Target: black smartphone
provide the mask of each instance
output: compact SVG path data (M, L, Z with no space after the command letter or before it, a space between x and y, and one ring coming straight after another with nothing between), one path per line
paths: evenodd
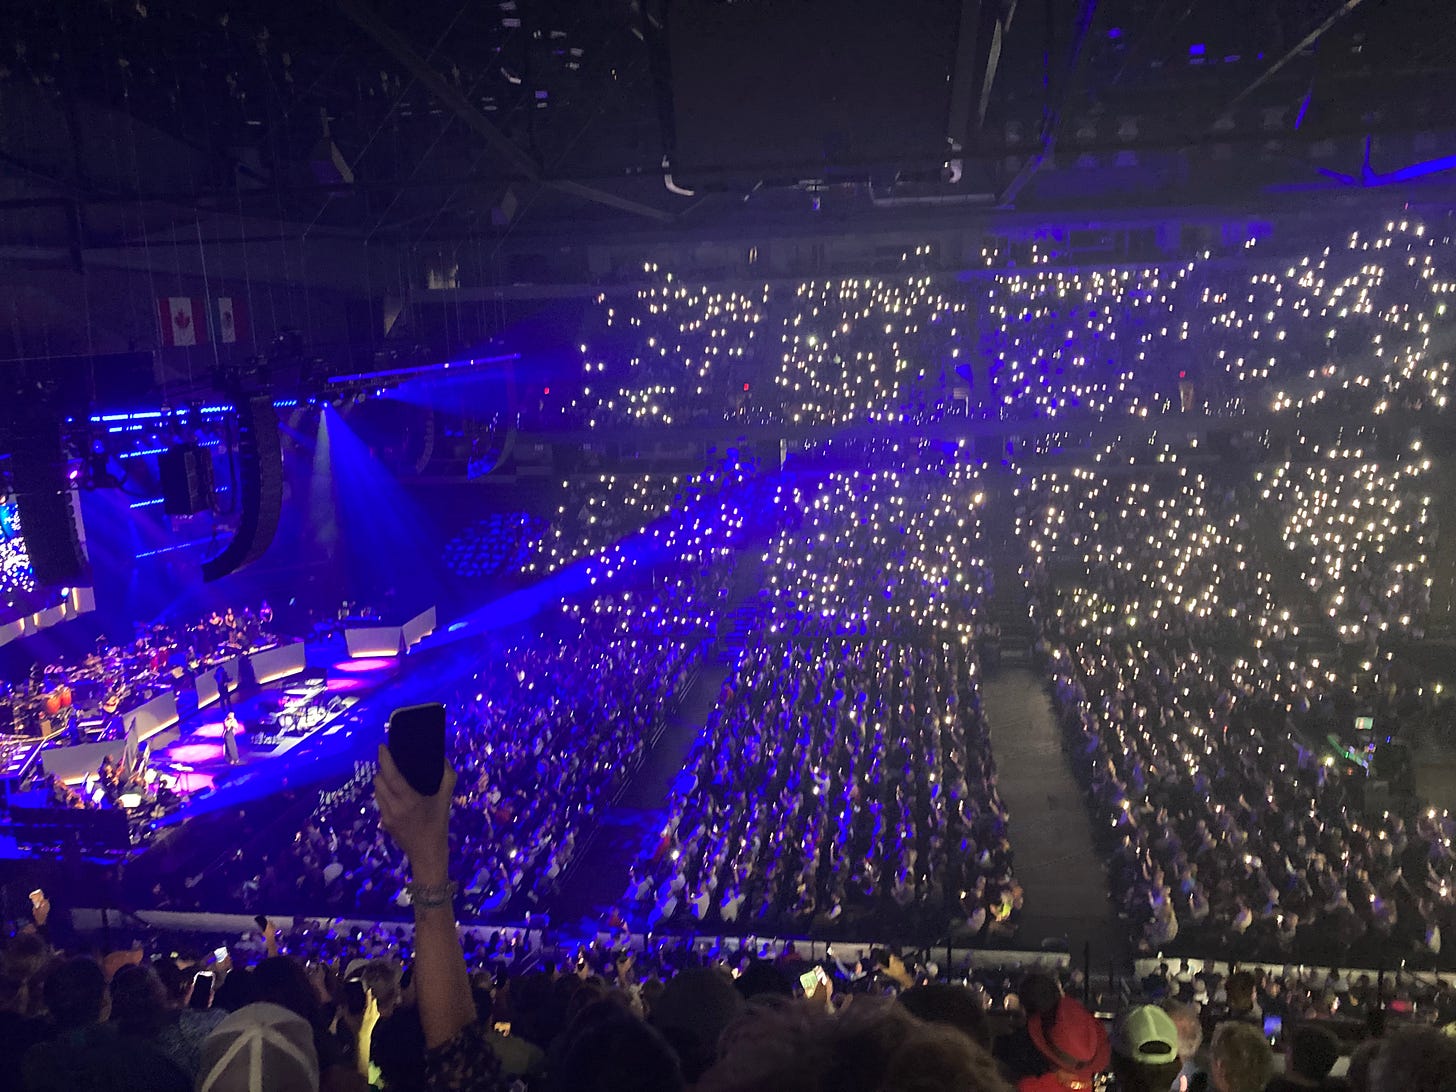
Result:
M365 986L360 978L352 978L345 981L344 986L344 999L348 1011L354 1015L362 1015L367 1007L367 998Z
M421 795L433 796L439 791L443 778L445 758L446 709L440 702L398 708L390 715L387 726L387 743L392 759L410 786Z
M191 1008L197 1010L207 1010L211 1004L215 978L214 974L208 970L195 973L192 991L189 1002Z

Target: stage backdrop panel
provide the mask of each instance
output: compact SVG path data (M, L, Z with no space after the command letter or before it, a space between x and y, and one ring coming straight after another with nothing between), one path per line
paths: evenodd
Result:
M256 681L261 685L282 679L303 672L306 667L306 648L302 642L294 642L252 654L250 659Z
M346 629L345 635L346 648L351 659L396 656L400 654L402 641L402 627L363 627Z
M402 636L405 647L410 648L417 644L436 629L437 621L437 614L436 607L432 606L408 621L402 628Z
M98 770L104 758L110 755L116 764L121 762L126 745L125 741L120 739L82 744L70 747L46 749L41 752L40 760L45 772L69 784L77 783ZM151 748L154 753L167 746L178 737L175 727L159 731L151 740Z
M179 723L179 713L176 695L169 691L122 715L126 729L129 733L135 723L139 741L145 741L160 732Z
M203 708L218 700L219 690L215 675L219 667L223 668L226 672L231 688L235 688L239 685L240 671L240 657L233 657L221 663L203 668L196 677L195 682L198 699L198 709Z

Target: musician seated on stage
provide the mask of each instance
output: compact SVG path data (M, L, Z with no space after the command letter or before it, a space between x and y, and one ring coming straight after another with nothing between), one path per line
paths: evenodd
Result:
M179 680L173 668L185 663L188 674L196 675L210 662L220 661L273 641L274 611L265 599L256 612L251 608L215 610L205 618L188 625L156 624L138 627L133 641L118 645L98 637L96 649L78 661L33 665L26 678L0 681L0 696L8 697L16 730L46 737L73 727L79 715L100 712L109 717L177 687ZM72 742L81 741L77 730Z

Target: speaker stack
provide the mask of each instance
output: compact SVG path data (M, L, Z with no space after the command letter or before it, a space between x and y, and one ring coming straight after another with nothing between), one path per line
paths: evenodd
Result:
M209 453L197 443L176 444L157 457L163 497L163 511L170 516L187 516L210 510L213 504L214 494L212 463Z
M283 475L281 441L278 418L270 395L259 394L238 400L238 451L241 492L241 516L238 530L229 544L219 555L203 562L202 571L205 581L217 580L258 559L266 552L276 533L282 507Z
M68 462L59 418L43 413L36 417L16 423L10 462L11 485L15 496L21 531L36 581L45 586L74 586L89 583L89 570L72 481L68 478Z

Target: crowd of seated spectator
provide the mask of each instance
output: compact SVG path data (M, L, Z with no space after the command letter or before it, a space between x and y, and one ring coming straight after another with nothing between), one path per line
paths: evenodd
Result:
M828 927L869 917L911 928L941 929L949 919L966 917L974 932L1011 931L1020 902L978 689L979 671L972 634L987 579L976 558L979 485L973 472L932 470L830 475L819 487L785 489L788 527L770 545L758 640L739 659L688 765L686 782L674 793L660 838L639 859L626 898L653 926L715 924L731 929Z
M755 477L755 467L751 460L741 460L734 454L701 472L688 475L658 474L627 475L607 473L564 481L556 515L547 531L529 552L521 571L527 574L552 574L581 559L588 559L591 574L610 579L640 544L630 541L671 513L673 527L685 525L678 533L682 546L688 545L681 535L695 531L694 519L711 511L716 498L734 504L734 494Z
M906 255L905 272L720 290L687 284L652 265L645 274L658 282L631 295L605 294L597 299L596 322L581 346L586 380L572 412L594 427L751 422L809 425L934 420L961 414L1007 420L1081 421L1193 412L1226 415L1321 408L1334 413L1380 414L1441 408L1449 396L1450 364L1434 354L1433 329L1451 321L1446 303L1453 294L1451 237L1413 220L1378 224L1292 259L1261 242L1234 261L1203 255L1137 267L1066 269L1043 263L963 278L916 273L919 256Z
M1338 952L1433 962L1451 922L1452 820L1432 810L1372 809L1364 801L1365 773L1322 743L1338 695L1346 695L1370 711L1386 736L1399 734L1401 720L1435 697L1401 681L1377 640L1370 660L1339 656L1335 616L1319 609L1318 593L1349 577L1350 556L1333 550L1294 580L1276 581L1254 526L1304 518L1304 499L1292 490L1257 492L1234 479L1216 485L1206 474L1171 465L1161 473L1082 470L1033 478L1022 497L1021 524L1038 645L1095 819L1110 854L1109 875L1120 907L1145 950L1219 948L1232 954L1335 959ZM1341 527L1352 514L1363 524L1402 508L1400 490L1372 497L1358 476L1354 487L1334 489L1326 519ZM1426 524L1413 517L1390 524L1378 554L1403 557L1425 548ZM1333 651L1325 659L1308 648L1322 638ZM1301 589L1315 593L1312 609L1301 610Z
M1313 453L1320 461L1297 464L1287 461L1255 476L1260 498L1280 512L1279 534L1292 558L1300 565L1299 579L1315 597L1342 645L1363 648L1366 659L1374 659L1395 636L1420 641L1431 600L1430 560L1439 532L1439 518L1432 506L1431 460L1421 454L1423 442L1414 440L1408 459L1372 460L1361 450L1333 445Z
M475 921L528 912L554 890L597 815L634 773L708 649L734 567L734 547L745 526L744 502L735 498L707 498L698 506L675 510L651 530L661 556L646 548L616 564L645 569L635 577L597 585L595 574L585 577L583 590L566 596L541 627L523 635L487 639L478 651L476 670L447 703L450 714L449 753L460 769L451 846L462 871L462 911ZM209 898L254 903L304 912L399 914L404 904L404 863L384 836L368 799L367 768L344 787L324 793L305 825L281 854L262 846L239 852L212 881L184 895L187 905L206 905Z
M493 513L474 523L452 538L444 547L444 560L449 569L458 576L469 579L479 579L519 570L543 533L542 523L524 512Z
M484 650L482 662L489 664L450 704L450 753L462 770L451 842L462 872L463 910L472 920L501 915L518 894L528 907L553 887L595 815L632 773L703 650L703 634L624 633L611 615L570 626L549 642L536 636L506 648ZM403 905L404 863L390 848L368 803L368 782L361 777L348 792L329 794L285 853L262 862L250 857L247 865L260 869L227 894L234 900L315 912L398 913Z

